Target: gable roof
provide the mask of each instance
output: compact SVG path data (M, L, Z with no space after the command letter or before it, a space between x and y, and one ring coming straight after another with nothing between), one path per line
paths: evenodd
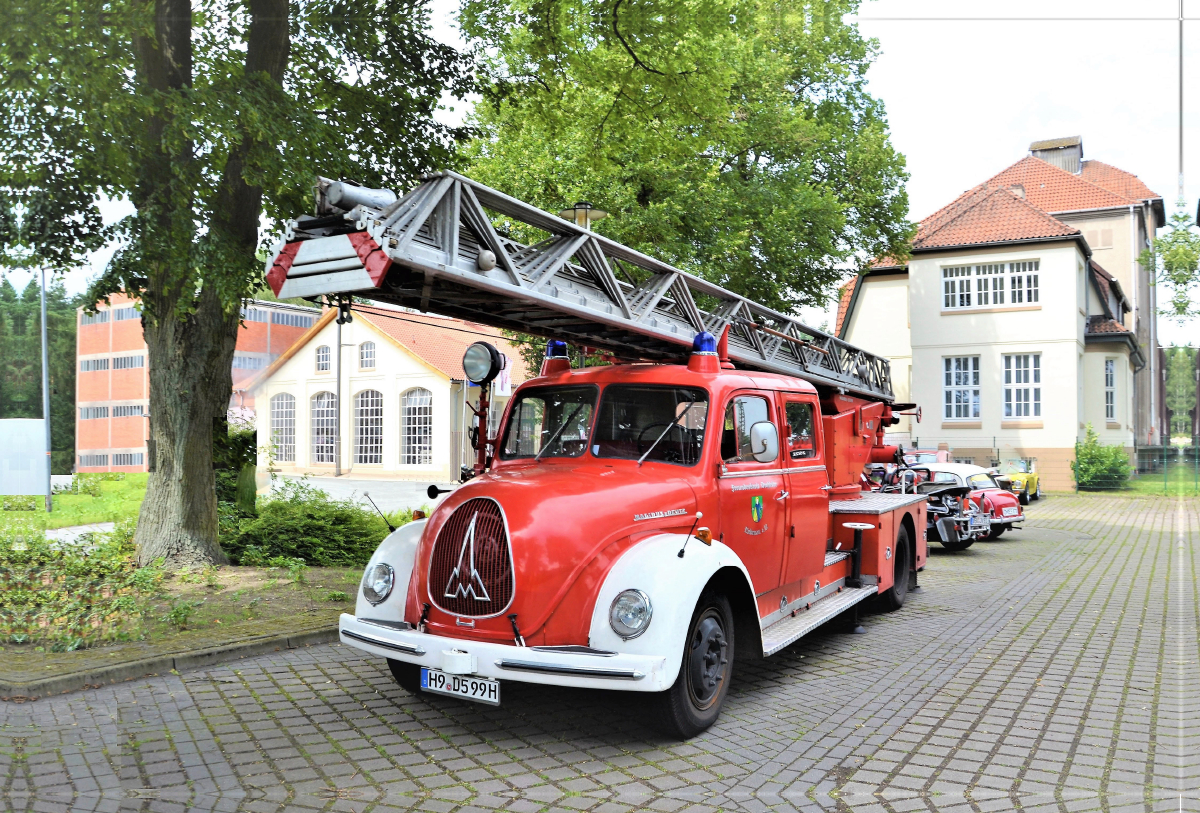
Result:
M844 338L843 333L843 328L846 322L849 312L854 292L856 288L859 278L856 276L843 285L839 291L839 300L837 313L835 324L834 335Z
M1062 212L1092 209L1126 207L1137 200L1117 193L1032 156L1027 156L988 180L985 185L1007 187L1019 185L1024 188L1025 200L1045 212Z
M519 350L499 330L464 320L433 316L355 303L353 310L354 318L360 318L372 328L435 371L448 379L463 380L462 357L467 347L477 341L488 341L507 356L512 366L512 382L514 386L532 377ZM312 327L270 365L240 387L247 390L256 388L303 348L337 316L336 308L325 311Z
M912 247L914 252L932 249L1031 240L1080 237L1081 233L1078 229L1061 222L1007 188L991 186L990 182L965 192L953 202L921 222Z
M1132 309L1118 281L1108 272L1093 260L1089 260L1089 267L1092 274L1094 283L1101 294L1101 298L1104 305L1105 312L1111 314L1107 303L1110 296L1115 294L1117 300L1124 308L1126 313Z

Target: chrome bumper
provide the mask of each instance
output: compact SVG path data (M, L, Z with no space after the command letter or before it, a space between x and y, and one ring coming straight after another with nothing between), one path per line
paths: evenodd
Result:
M540 684L628 691L655 692L670 688L679 669L667 670L665 657L600 652L582 647L526 647L445 637L359 619L344 613L339 621L340 641L373 655L455 673Z
M994 517L990 518L990 525L1018 525L1024 522L1025 518L1024 515L1020 515L1012 518Z

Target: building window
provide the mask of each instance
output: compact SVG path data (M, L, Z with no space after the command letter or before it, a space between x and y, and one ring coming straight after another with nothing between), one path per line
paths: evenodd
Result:
M1004 417L1009 418L1041 417L1040 388L1040 354L1003 355L1004 377Z
M310 328L313 324L315 320L314 316L305 314L281 311L271 311L271 324L306 328Z
M80 419L85 420L109 418L109 408L106 406L99 407L84 407L80 408Z
M1116 385L1115 368L1116 364L1115 359L1105 359L1104 366L1105 408L1106 421L1116 421Z
M401 400L401 464L406 465L432 465L432 392L418 387L403 394Z
M80 324L84 326L105 323L109 322L109 311L99 311L93 314L85 313L81 314L81 320ZM108 465L106 464L87 464L90 465Z
M330 464L335 463L337 427L337 406L334 394L329 392L322 392L313 396L311 411L312 455L313 463L326 463Z
M96 371L107 371L109 368L109 358L99 358L97 359L85 359L80 361L80 368L81 372Z
M295 397L287 393L282 393L274 396L270 399L270 425L273 458L280 462L295 462Z
M369 341L362 343L359 347L359 365L361 369L375 369L375 343Z
M145 357L141 355L132 356L116 357L112 359L112 369L126 369L141 368L145 366Z
M383 408L383 398L380 392L373 390L364 390L355 396L354 409L355 462L363 464L382 464Z
M241 310L241 316L244 321L250 322L267 323L270 312L262 308L248 307L243 307Z
M316 372L328 372L330 369L330 350L329 346L324 345L317 347L316 354Z
M976 285L976 304L981 307L1005 305L1004 264L985 264L974 266Z
M1009 262L1010 289L1012 305L1039 303L1039 261Z
M113 455L113 466L140 466L144 464L144 453L139 452L135 453L117 453Z
M116 418L121 417L141 417L145 414L143 405L121 405L112 407L112 417Z
M971 267L967 266L943 268L943 282L944 308L968 308L972 306L971 280Z
M980 417L980 361L978 356L944 358L944 418L949 419L971 419Z
M136 307L123 307L111 311L113 322L140 318L140 314ZM114 465L123 465L119 464L114 463ZM128 466L133 464L124 464Z
M79 455L79 467L106 467L108 464L108 454L89 454L87 455Z
M261 370L266 364L266 359L259 356L254 356L235 354L232 363L232 369Z

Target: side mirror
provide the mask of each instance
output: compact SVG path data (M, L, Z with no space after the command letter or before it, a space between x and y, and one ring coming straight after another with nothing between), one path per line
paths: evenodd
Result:
M779 451L779 442L777 430L774 424L768 421L761 421L752 425L750 432L750 444L752 453L755 460L762 463L768 463L777 459Z

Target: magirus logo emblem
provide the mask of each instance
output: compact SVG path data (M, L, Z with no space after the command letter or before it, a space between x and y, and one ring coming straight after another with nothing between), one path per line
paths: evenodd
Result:
M444 594L446 598L470 597L482 602L490 602L490 597L475 566L475 532L478 512L475 513L465 533L457 563L450 575Z

